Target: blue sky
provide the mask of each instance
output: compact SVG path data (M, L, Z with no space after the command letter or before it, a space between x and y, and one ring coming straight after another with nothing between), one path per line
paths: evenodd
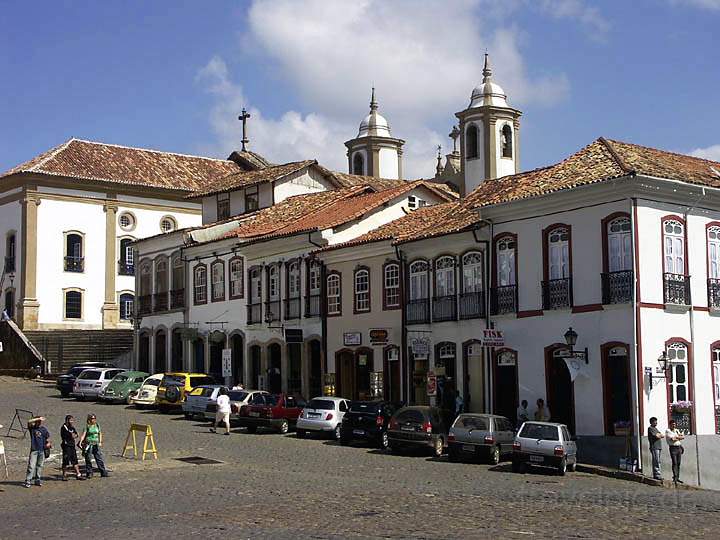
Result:
M720 159L720 32L720 0L649 0L590 2L579 0L473 0L446 2L360 0L348 3L305 0L185 2L151 2L4 2L0 15L0 72L2 76L0 107L0 169L5 170L72 137L179 152L225 157L241 138L237 114L244 105L251 110L250 130L251 148L275 161L314 158L336 169L346 164L344 141L355 136L358 124L367 112L370 86L376 85L382 113L389 119L394 135L406 139L406 169L413 177L433 175L435 145L447 147L455 112L466 108L473 86L480 81L484 48L490 51L495 80L506 89L510 104L523 110L521 134L522 169L553 163L601 136Z

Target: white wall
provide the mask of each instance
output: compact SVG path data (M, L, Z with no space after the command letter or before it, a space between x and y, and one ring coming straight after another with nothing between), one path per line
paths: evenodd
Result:
M399 179L399 162L397 150L383 147L379 151L379 176L382 178L395 179Z
M515 174L515 167L516 145L514 126L512 120L506 120L498 119L495 125L496 148L494 150L496 155L497 171L497 177L501 177L507 175ZM505 125L509 125L512 131L512 158L506 158L502 157L502 130Z
M307 168L303 170L274 182L274 200L276 204L292 196L325 191L332 188L327 181L311 168Z
M483 121L478 118L467 121L465 125L465 147L463 150L463 156L465 156L464 170L465 180L465 185L466 195L474 189L485 179L485 163L484 150L485 144L484 125ZM467 129L471 124L475 124L478 129L478 158L467 159Z

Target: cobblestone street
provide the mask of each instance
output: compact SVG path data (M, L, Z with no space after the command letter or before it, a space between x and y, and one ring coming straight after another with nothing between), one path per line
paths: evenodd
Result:
M51 384L0 378L0 420L5 434L16 407L44 415L59 453L58 431L65 414L75 414L80 427L87 412L95 412L106 436L104 450L113 475L106 479L95 478L86 482L59 482L59 455L46 462L44 487L22 488L29 440L4 436L11 477L0 482L0 538L78 538L186 537L321 538L360 537L403 538L513 537L574 538L675 536L682 527L682 537L716 536L720 521L720 493L695 490L671 490L578 473L561 478L549 473L512 474L507 464L494 468L479 464L454 464L420 455L402 456L388 455L367 447L342 447L331 441L263 433L249 435L236 428L230 437L210 434L206 424L148 411L137 411L121 405L104 405L60 399ZM118 457L130 422L151 423L161 456L157 462L136 462ZM173 459L197 455L222 462L210 465L189 465Z

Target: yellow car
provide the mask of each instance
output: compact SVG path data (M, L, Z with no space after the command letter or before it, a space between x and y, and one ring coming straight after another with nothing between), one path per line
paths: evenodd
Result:
M174 372L165 374L158 388L155 402L160 413L166 413L174 409L176 410L181 408L187 394L194 388L199 386L215 384L215 379L207 374Z

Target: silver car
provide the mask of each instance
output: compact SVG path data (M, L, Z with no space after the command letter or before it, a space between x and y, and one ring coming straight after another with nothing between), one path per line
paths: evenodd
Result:
M343 418L349 408L350 404L349 400L335 397L319 397L311 400L304 408L296 424L296 436L299 438L304 438L308 432L315 432L331 434L336 440L340 440L340 431Z
M194 388L186 394L186 398L182 405L182 410L186 419L191 419L197 416L205 418L205 414L208 404L216 402L220 389L225 387L221 385L203 385Z
M562 424L546 422L528 421L521 426L513 444L512 468L514 472L524 472L529 465L534 465L555 468L560 475L564 475L568 471L575 472L577 461L577 445L566 425Z
M464 457L469 458L475 458L480 457L488 461L492 464L498 464L502 456L512 452L515 433L512 425L506 417L496 415L463 413L458 416L449 430L448 439L448 457L450 461L457 461Z
M242 407L250 404L252 397L258 394L269 394L265 391L255 390L246 390L229 390L228 395L230 399L231 411L231 420L236 419ZM204 413L204 418L207 420L214 421L216 417L217 407L216 401L218 396L215 396L215 399L208 402L207 406Z
M99 395L109 384L114 377L126 370L117 368L93 368L84 370L75 381L71 395L79 400L92 399L97 399Z

